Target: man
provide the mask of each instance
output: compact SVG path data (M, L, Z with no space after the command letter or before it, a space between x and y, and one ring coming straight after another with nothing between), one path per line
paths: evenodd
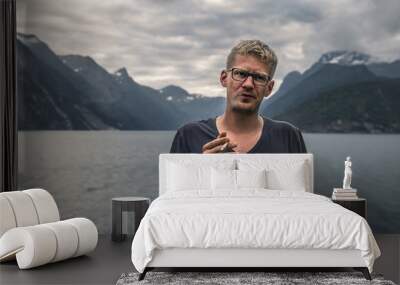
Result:
M258 40L246 40L238 43L231 51L227 59L226 69L220 73L220 83L227 91L226 108L224 114L210 119L189 123L178 129L173 141L170 152L175 153L218 153L225 152L248 153L305 153L306 149L302 135L298 128L286 122L276 121L259 115L258 111L263 99L270 95L274 85L273 77L277 64L277 57L269 46Z

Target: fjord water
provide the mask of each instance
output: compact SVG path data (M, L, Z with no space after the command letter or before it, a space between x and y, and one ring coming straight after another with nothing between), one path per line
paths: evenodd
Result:
M158 155L169 151L175 131L19 131L19 189L36 188L43 188L52 193L58 205L62 219L74 217L88 217L96 223L100 233L109 233L111 229L111 198L121 196L144 196L153 199L158 196ZM309 152L314 154L314 193L330 196L334 187L341 187L344 173L344 161L347 156L352 156L353 172L352 187L357 188L360 196L367 199L368 221L375 233L400 233L400 135L354 134L307 134L303 135Z

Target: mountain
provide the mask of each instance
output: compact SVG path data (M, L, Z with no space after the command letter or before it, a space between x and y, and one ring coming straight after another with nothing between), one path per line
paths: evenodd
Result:
M270 116L274 116L278 110L273 110L268 106L276 101L281 100L281 97L286 94L295 86L302 81L316 73L320 71L320 69L329 64L335 65L348 66L355 66L375 62L376 60L375 58L373 61L372 57L366 54L353 51L333 51L324 54L308 69L302 74L300 72L296 71L289 72L284 78L282 83L278 91L272 96L263 102L261 109L264 114L269 114ZM347 78L349 82L352 78ZM279 107L274 106L274 109Z
M112 127L103 121L103 119L96 113L96 109L94 105L90 103L90 97L95 95L95 90L88 84L62 63L50 50L45 44L41 42L33 35L24 35L18 34L16 43L17 51L18 89L18 121L19 129L28 130L46 130L69 129L85 130L92 129L111 129ZM45 62L43 58L47 59Z
M102 98L106 98L100 105L105 120L115 125L119 129L129 130L130 129L171 129L176 128L179 124L179 110L169 108L163 104L158 94L157 90L144 88L132 79L125 68L121 68L113 74L108 73L104 68L99 65L91 58L78 55L69 55L65 56L60 56L63 62L81 76L94 87L97 89ZM152 118L147 117L152 113Z
M270 104L264 104L262 111L263 114L267 116L274 117L283 113L290 111L291 108L316 97L322 92L326 91L332 88L336 88L342 86L359 82L366 82L374 79L377 77L363 65L345 66L334 64L322 64L312 66L313 72L307 71L305 73L296 85L292 86L288 91L276 98L275 101Z
M23 130L72 129L90 130L95 129L152 130L163 130L174 129L189 121L216 115L224 98L204 98L200 96L191 94L176 85L173 89L169 86L163 90L159 90L139 84L131 77L126 69L122 68L111 74L91 58L87 56L73 55L57 56L48 46L33 35L18 34L17 38L18 56L19 128ZM169 97L178 98L184 94L189 101L174 100L170 102Z
M372 63L377 62L377 59L374 58L367 54L355 51L350 51L343 50L339 51L334 51L323 54L320 58L318 62L322 64L331 64L348 65L346 66L353 65L366 65Z
M178 86L173 85L169 85L159 90L167 104L175 107L185 112L186 116L185 122L191 121L195 121L205 119L216 116L223 113L225 109L226 101L225 97L208 97L197 94L190 94L185 90Z
M290 90L290 89L296 85L300 82L302 77L300 72L296 71L292 71L286 75L282 83L282 87L279 89L279 93L280 92L283 94Z
M285 94L293 87L298 84L301 80L302 76L300 72L296 71L292 71L287 74L284 78L280 87L274 94L263 101L261 106L261 110L264 110L266 107L282 97Z
M398 111L400 107L400 79L377 78L373 81L354 84L329 90L321 93L318 97L313 100L305 102L291 109L291 111L275 117L275 119L289 121L307 132L334 133L400 133L400 114Z
M319 59L319 63L324 64L329 64L352 65L366 65L369 70L378 76L393 78L400 78L400 59L392 62L383 62L367 54L354 51L334 51L325 54Z
M367 66L372 72L379 76L391 78L400 78L400 60L397 60L390 63L374 63Z
M169 85L159 90L160 94L161 92L166 99L166 100L170 101L174 101L181 102L186 100L186 101L195 99L187 92L187 91L182 88L178 86L173 85Z
M213 117L224 112L225 104L225 97L208 97L197 94L191 94L179 86L169 85L161 89L157 89L140 84L133 79L126 68L120 68L115 73L110 73L88 56L74 55L57 56L48 46L33 35L17 34L18 99L18 121L20 130L99 130L110 129L133 130L169 130L175 129L188 122ZM400 119L396 112L400 106L399 101L400 87L400 60L389 62L381 62L366 54L344 51L334 51L323 55L303 73L295 71L289 73L284 79L279 90L271 97L264 101L261 110L262 114L278 119L287 120L309 132L345 132L396 133L400 132Z
M102 67L96 63L93 59L88 56L70 55L64 56L57 56L62 62L65 65L72 69L77 77L82 78L88 83L96 90L96 96L93 97L92 100L99 103L111 103L119 100L121 96L119 88L110 74Z
M380 62L367 54L343 51L334 51L322 55L319 60L302 74L295 72L289 73L284 79L279 90L270 98L264 101L261 109L263 114L270 117L290 121L307 131L328 132L394 132L400 132L396 125L398 119L392 119L394 115L388 113L386 108L374 110L373 115L363 109L364 114L369 114L369 120L364 120L366 126L358 127L362 123L358 120L363 117L352 118L353 122L347 122L346 128L341 117L346 115L341 112L343 103L358 111L362 104L370 105L370 100L384 99L386 103L397 105L396 80L390 81L389 78L400 78L400 74L397 70L399 61L395 61L391 63ZM325 115L321 114L321 109L330 113ZM365 90L364 85L369 86L372 90ZM347 94L347 97L341 97L341 94ZM335 126L337 120L342 123ZM383 107L379 102L375 105ZM388 121L387 117L394 120ZM352 113L360 115L356 111ZM387 87L391 85L392 89Z

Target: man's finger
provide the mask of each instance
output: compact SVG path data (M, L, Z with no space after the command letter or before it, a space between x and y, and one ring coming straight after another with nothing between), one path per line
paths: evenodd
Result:
M227 148L229 144L229 142L227 142L220 147L220 152L224 152Z
M237 147L238 145L234 143L230 143L230 142L227 144L225 145L227 146L223 145L226 147L222 148L221 147L221 152L233 152L233 148Z
M221 146L219 145L213 148L209 153L220 153L233 152L233 148L237 147L237 144L228 142Z
M207 153L221 153L226 151L228 143L226 143L222 145L218 145L214 147L211 149L207 150L206 154Z
M220 132L222 133L218 134L217 138L226 137L227 133L225 132Z
M203 147L203 151L206 150L214 148L215 146L222 145L227 142L229 142L229 138L225 137L221 137L223 138L218 138L205 144Z
M232 149L238 146L238 144L234 143L229 143L228 148Z

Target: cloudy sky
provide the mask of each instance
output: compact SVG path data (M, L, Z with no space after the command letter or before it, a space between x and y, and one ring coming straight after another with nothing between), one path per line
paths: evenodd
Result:
M170 84L179 85L190 92L211 96L224 96L224 91L218 80L220 71L224 68L226 57L231 47L241 39L261 39L270 45L277 53L279 62L275 78L278 86L287 73L294 70L303 72L324 53L333 50L354 50L366 53L388 62L400 58L400 0L344 0L327 1L320 0L296 1L282 0L258 1L198 0L194 1L148 0L17 0L17 19L19 32L32 33L48 44L52 50L61 55L70 54L88 55L111 73L122 67L126 67L131 76L139 83L156 88L161 88Z

